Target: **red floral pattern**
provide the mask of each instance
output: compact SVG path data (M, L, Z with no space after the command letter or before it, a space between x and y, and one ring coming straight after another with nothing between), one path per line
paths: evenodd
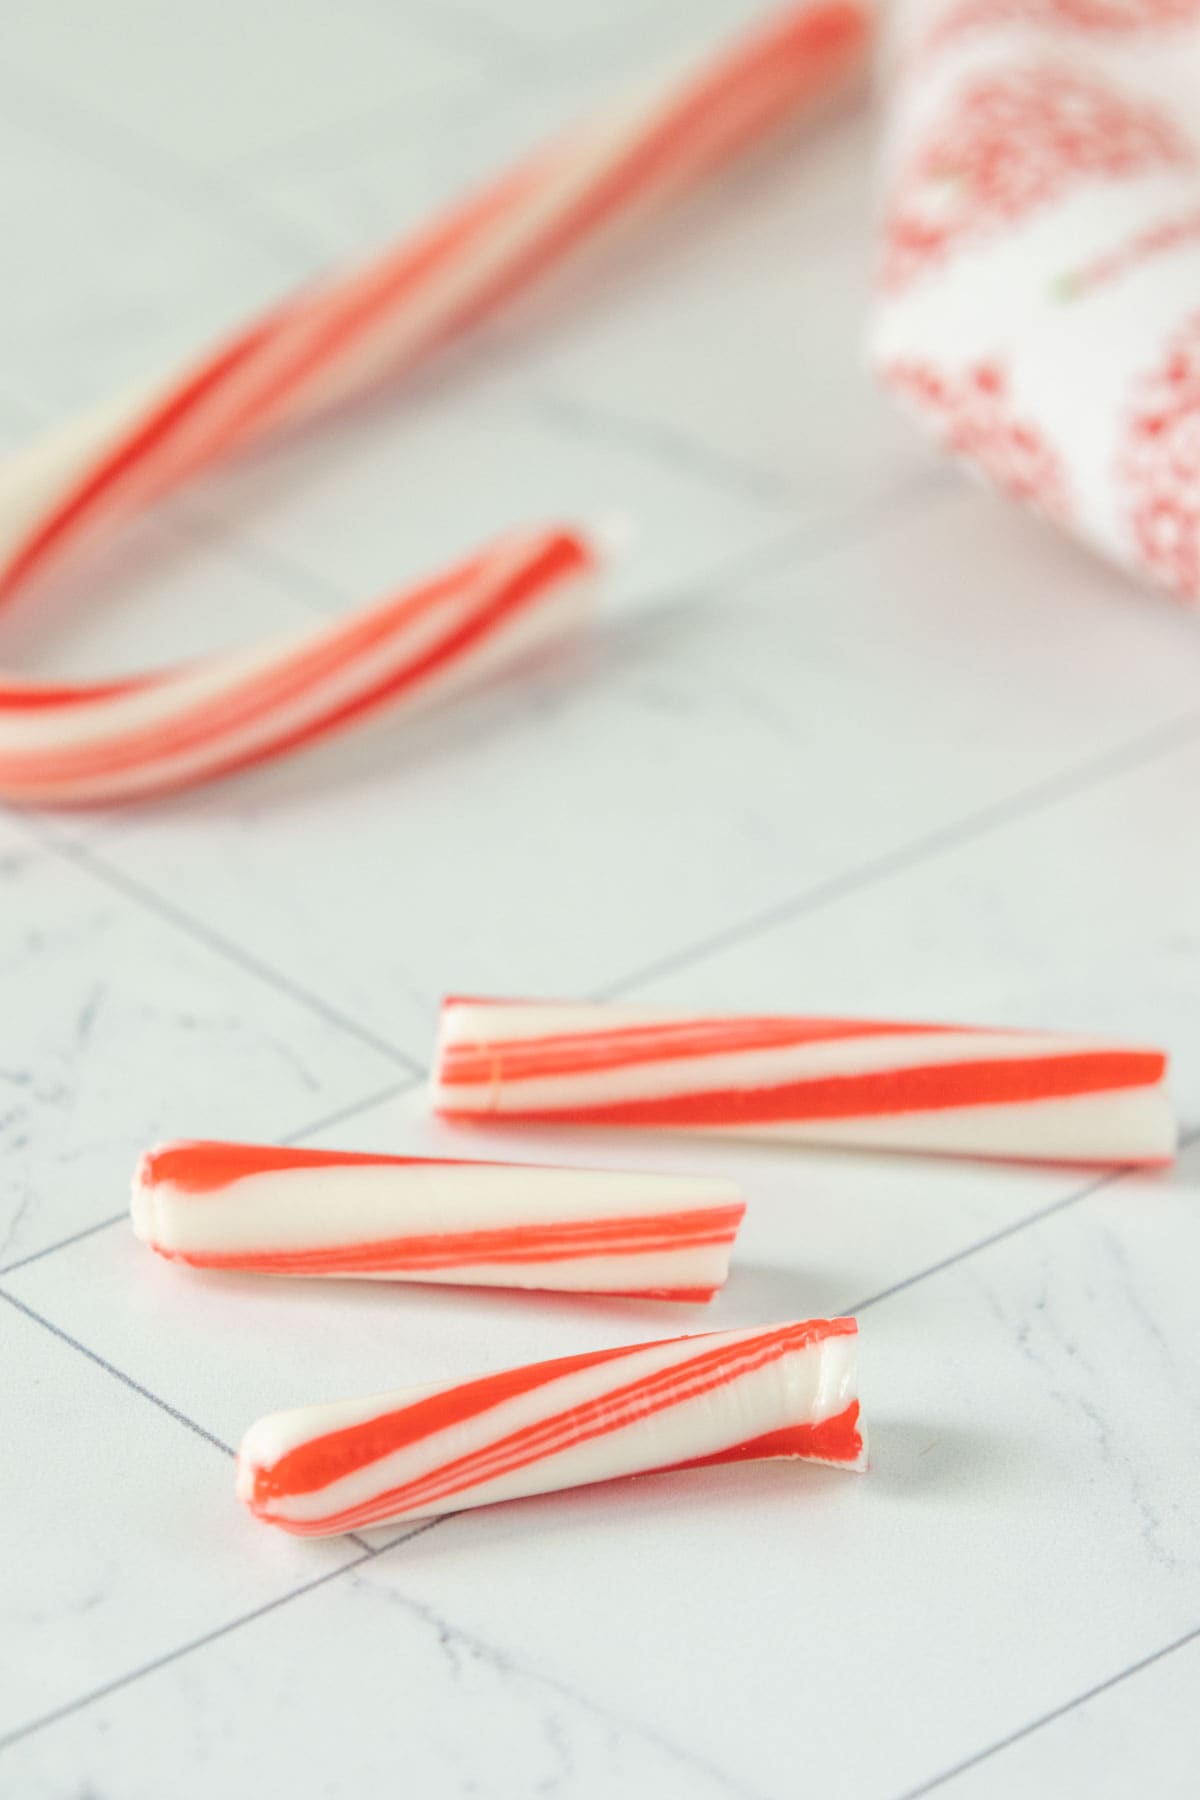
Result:
M1182 597L1200 601L1200 314L1195 314L1174 340L1160 366L1141 384L1118 470L1118 479L1126 496L1140 553L1148 569Z
M1044 29L1068 29L1105 36L1120 36L1141 31L1158 30L1200 21L1200 0L963 0L936 21L921 44L919 54L924 54L976 31L1018 23Z
M886 381L930 416L945 448L976 463L1003 492L1064 523L1071 512L1065 468L1059 455L1037 428L1014 412L1004 370L994 362L979 363L954 376L937 371L929 364L908 359L893 364L884 371Z
M981 78L963 87L937 132L923 147L900 182L885 225L882 281L885 289L897 289L965 243L985 237L1057 199L1078 181L1120 179L1165 166L1190 166L1195 160L1193 149L1167 118L1151 107L1134 103L1098 82L1056 67L1034 67Z

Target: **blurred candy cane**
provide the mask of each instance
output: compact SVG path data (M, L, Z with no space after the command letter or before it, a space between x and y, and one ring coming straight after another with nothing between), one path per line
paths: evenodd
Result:
M135 392L60 430L0 468L0 600L101 538L186 481L272 431L294 426L408 370L556 272L574 252L647 215L712 173L856 72L869 34L866 0L815 0L781 15L684 77L647 85L556 141L416 236L367 266L295 294L168 381ZM574 532L552 529L508 539L423 586L299 638L118 681L64 685L0 678L0 796L31 804L88 804L126 800L225 774L319 738L385 702L430 700L487 672L572 622L578 579L594 566L594 551Z

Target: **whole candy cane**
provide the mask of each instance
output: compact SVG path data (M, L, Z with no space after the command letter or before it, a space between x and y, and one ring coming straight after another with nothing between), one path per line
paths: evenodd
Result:
M340 1276L601 1293L694 1302L709 1300L727 1277L730 1251L746 1206L732 1184L714 1178L652 1175L187 1141L163 1146L143 1156L133 1184L132 1215L135 1234L161 1255L196 1267L304 1276Z
M450 999L444 1004L433 1096L435 1109L446 1118L709 1131L860 1147L1033 1160L1154 1165L1171 1161L1176 1128L1165 1084L1166 1059L1161 1051L1047 1034L934 1025L778 1017L727 1018L654 1014L608 1006Z
M176 376L127 396L58 432L0 470L0 599L6 598L200 472L271 431L294 426L409 369L557 271L571 254L666 204L837 85L861 62L869 21L863 0L812 0L763 26L695 72L645 87L560 139L417 236L363 268L303 291L270 311ZM418 589L300 638L124 680L61 686L0 677L0 796L29 804L84 804L127 800L230 772L321 737L387 701L430 699L525 649L572 618L557 591L592 565L592 552L575 533L552 529L508 540Z
M278 1413L256 1421L241 1441L237 1493L258 1517L297 1535L327 1535L379 1523L428 1516L635 1474L753 1459L790 1457L860 1469L867 1463L856 1390L856 1321L837 1318L688 1337L562 1358L471 1380Z

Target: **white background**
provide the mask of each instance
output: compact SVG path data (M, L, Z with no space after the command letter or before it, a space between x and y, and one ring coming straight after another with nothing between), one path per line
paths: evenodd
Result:
M573 654L414 726L397 719L220 789L118 815L0 818L0 1505L0 1793L25 1800L226 1794L744 1797L1190 1794L1198 1761L1198 1151L1155 1180L599 1137L470 1138L479 1152L731 1173L752 1202L729 1288L711 1309L188 1276L135 1246L122 1211L135 1153L156 1137L208 1134L394 1149L463 1146L427 1123L421 1086L442 991L602 996L688 1007L887 1014L1094 1030L1167 1044L1185 1131L1200 1129L1200 844L1192 827L1200 770L1196 621L966 484L896 420L859 373L870 239L871 120L851 110L710 194L536 318L512 322L403 393L215 480L4 621L5 664L50 671L117 669L292 626L374 596L515 522L628 515L638 538L606 583L595 629ZM0 52L0 429L8 443L186 351L335 258L392 236L653 57L737 20L732 0L292 0L192 7L150 0L8 0ZM858 1307L874 1470L861 1479L778 1463L643 1480L348 1541L294 1542L255 1523L233 1501L231 1447L257 1412L597 1345Z

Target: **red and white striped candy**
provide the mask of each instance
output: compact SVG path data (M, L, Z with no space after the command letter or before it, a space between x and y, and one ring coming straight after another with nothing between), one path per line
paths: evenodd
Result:
M840 84L861 62L869 28L864 0L808 0L685 75L643 85L373 263L299 292L186 368L59 430L0 469L0 601L123 524L182 483L273 431L294 427L403 373L553 275L576 253L652 213ZM575 533L554 528L505 540L433 582L300 638L117 681L51 685L0 676L0 796L23 803L80 805L131 799L229 773L317 739L385 702L426 700L485 672L571 619L574 605L559 603L559 586L589 568L593 556Z
M722 1180L200 1142L169 1143L144 1155L134 1180L131 1212L135 1234L162 1256L200 1268L559 1290L687 1301L708 1301L727 1277L730 1252L746 1206L734 1186Z
M326 1535L380 1523L426 1516L638 1474L742 1460L791 1457L861 1470L867 1463L858 1417L855 1319L835 1319L694 1336L573 1356L478 1378L273 1414L253 1424L239 1447L237 1493L258 1517L298 1535Z
M708 1131L879 1149L1083 1163L1160 1164L1171 1160L1176 1128L1164 1083L1166 1060L1161 1051L1048 1034L929 1025L776 1017L679 1017L606 1006L449 999L444 1004L433 1096L434 1107L445 1118Z

